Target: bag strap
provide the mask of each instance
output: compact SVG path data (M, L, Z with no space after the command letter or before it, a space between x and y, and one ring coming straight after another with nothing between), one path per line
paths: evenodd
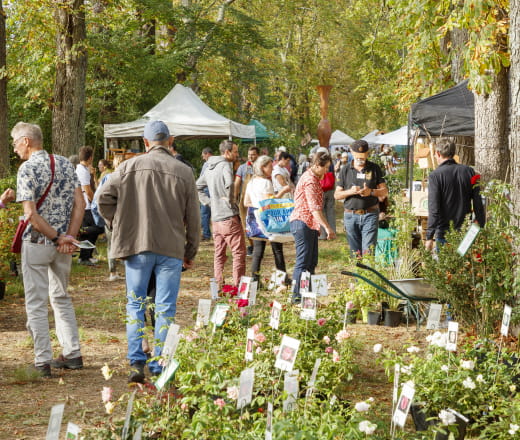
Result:
M54 156L55 155L51 154L49 155L50 161L51 175L51 179L44 193L41 197L36 206L37 211L40 208L48 194L53 182L55 173L55 163Z

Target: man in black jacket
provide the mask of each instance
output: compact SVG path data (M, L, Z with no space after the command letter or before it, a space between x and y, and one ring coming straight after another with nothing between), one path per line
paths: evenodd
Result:
M446 243L445 234L452 222L455 229L459 229L462 225L467 214L471 212L472 206L476 222L483 228L485 221L485 213L480 193L478 182L479 177L471 167L465 165L457 164L453 158L455 154L455 146L454 142L440 141L436 146L435 156L439 167L429 175L428 194L428 223L425 247L432 251L434 244L434 237L438 244Z

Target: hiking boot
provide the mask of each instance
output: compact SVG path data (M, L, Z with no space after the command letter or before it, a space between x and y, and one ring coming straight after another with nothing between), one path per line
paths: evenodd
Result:
M291 302L292 302L293 305L299 305L301 302L301 295L296 293L293 293Z
M131 371L129 375L128 382L130 383L134 382L135 383L144 383L145 375L144 371L145 363L146 362L136 361L131 364Z
M252 257L253 253L253 246L247 246L246 251L246 256L248 257Z
M53 368L64 369L82 369L83 365L82 356L76 358L70 359L65 358L62 354L59 357L51 361L51 365Z
M37 365L31 366L31 370L35 371L37 374L43 378L50 378L52 377L51 372L51 368L49 364L45 364L41 365Z
M89 260L87 259L79 259L78 262L79 265L91 266L95 266L96 265Z

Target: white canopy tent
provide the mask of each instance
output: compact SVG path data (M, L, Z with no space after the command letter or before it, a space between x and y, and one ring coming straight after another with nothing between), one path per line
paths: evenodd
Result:
M365 140L367 143L372 144L379 143L377 140L378 136L377 133L381 132L377 129L372 131L363 137L362 136L361 140Z
M190 88L177 84L161 101L138 120L117 124L104 124L105 154L107 147L107 139L133 139L142 137L144 126L149 120L161 120L168 126L171 134L177 138L230 138L234 137L241 138L255 138L255 127L235 122L217 113L204 103Z
M350 144L356 140L351 137L345 133L340 130L335 130L331 135L330 141L329 142L330 146L336 146L334 145L342 146L346 146ZM319 144L319 140L315 139L314 139L310 142L314 144Z
M383 134L385 135L376 136L376 139L374 143L380 144L391 145L408 145L408 126L404 126L389 133Z

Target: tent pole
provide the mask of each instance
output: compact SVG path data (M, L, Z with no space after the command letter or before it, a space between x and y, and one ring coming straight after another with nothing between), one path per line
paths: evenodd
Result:
M108 150L107 143L107 139L108 138L104 137L104 159L107 159L107 154Z

